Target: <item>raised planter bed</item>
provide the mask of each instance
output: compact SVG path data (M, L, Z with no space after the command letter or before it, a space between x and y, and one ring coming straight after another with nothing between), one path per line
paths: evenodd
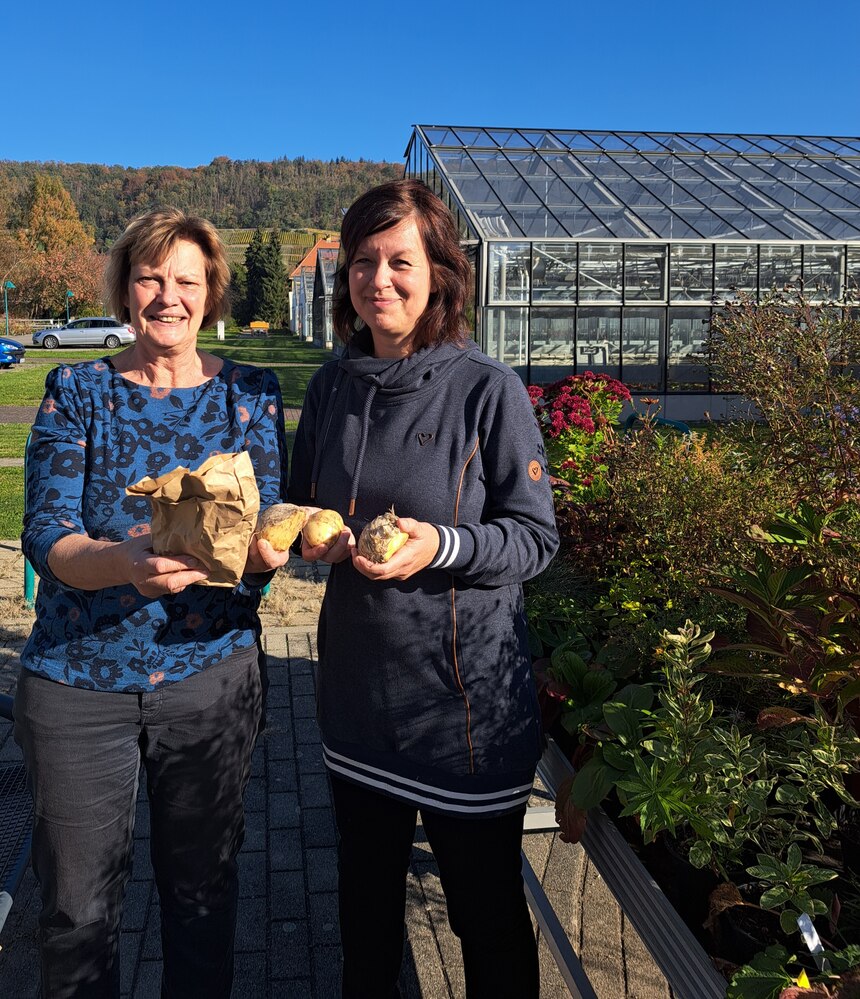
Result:
M724 999L728 983L715 969L709 957L610 819L599 808L591 809L581 845L636 930L669 984L676 999ZM561 783L574 772L570 762L551 738L538 767L539 776L551 795L555 796Z

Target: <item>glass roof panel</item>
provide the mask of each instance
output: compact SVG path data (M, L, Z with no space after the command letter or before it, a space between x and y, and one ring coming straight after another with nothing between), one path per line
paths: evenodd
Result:
M426 127L423 130L428 143L433 146L441 145L444 146L456 146L461 144L456 135L450 128Z
M499 205L494 208L489 205L473 208L473 213L476 217L482 233L485 237L501 237L506 238L522 236L521 229L508 212Z
M581 133L587 138L594 142L597 147L604 150L628 150L631 148L628 142L611 132L595 132L594 131Z
M843 159L831 159L824 161L820 161L823 168L844 178L855 188L860 184L860 165L855 166L853 163Z
M860 191L844 179L826 170L818 162L793 157L789 160L775 160L772 172L777 173L784 182L794 187L808 186L809 196L820 203L825 207L839 211L843 207L849 210L860 207Z
M637 205L636 212L638 217L662 239L700 239L700 233L690 225L683 214L665 210L664 208L651 208Z
M522 208L512 209L512 214L526 236L530 238L561 237L568 235L566 231L549 211L540 207Z
M519 205L541 205L542 200L531 186L522 178L516 175L509 177L493 177L487 174L487 179L491 182L494 189L502 202L512 208Z
M602 149L601 143L590 135L580 131L570 133L570 138L568 142L568 146L571 151L579 151L583 150L590 151L594 151Z
M638 238L649 237L653 238L654 234L647 229L643 224L636 224L635 215L623 206L601 206L594 209L599 218L616 238Z
M800 154L807 155L812 152L820 154L824 151L818 147L813 147L807 142L800 137L782 137L783 148L779 155L787 156Z
M468 146L494 146L495 142L489 142L486 137L483 129L471 129L458 127L454 130L454 134L459 138L461 144Z
M504 144L504 148L509 149L513 148L518 149L532 149L532 143L517 130L513 130L508 141Z
M618 199L613 197L606 188L592 180L574 179L566 182L557 179L547 186L549 204L555 205L576 204L580 202L590 206L607 205L619 205Z
M495 236L517 238L522 226L547 238L589 237L697 239L856 240L860 207L860 139L795 136L680 134L561 130L422 127L433 147L432 155L466 209L485 220L483 230Z
M767 151L776 153L785 151L786 147L784 142L769 136L745 136L740 137L749 142L751 151L756 152Z
M827 154L828 150L817 142L807 137L800 136L798 137L793 137L792 142L793 147L801 150L808 154L820 156Z
M738 239L743 238L743 233L732 225L730 217L724 218L697 204L693 204L689 206L677 206L673 207L673 213L695 230L704 238L719 239Z
M530 178L542 179L549 178L555 178L558 174L550 167L550 161L546 156L537 154L533 151L506 151L507 158L513 165L519 173Z
M757 210L761 207L768 207L772 204L763 196L758 194L728 170L729 159L716 162L705 158L677 157L672 162L671 175L699 200L713 209L721 211L746 206Z
M741 153L750 152L761 152L761 148L756 146L753 142L742 136L738 135L720 135L712 137L721 142L726 148Z
M814 209L822 207L821 200L811 200L815 194L827 195L818 185L811 182L773 160L758 159L751 161L737 160L732 165L732 170L751 184L782 205L793 210Z
M499 151L473 151L471 158L481 172L486 176L520 176L512 164L509 157Z
M662 203L650 191L608 156L601 155L582 158L591 168L594 174L612 193L620 203L635 207L639 205L656 205Z
M699 152L698 147L691 142L685 136L667 133L650 133L667 149L682 152Z
M858 155L858 151L841 141L834 138L818 137L810 137L807 141L813 142L824 149L841 155L854 156Z
M468 176L474 176L478 174L477 168L467 154L461 151L446 151L436 150L435 159L449 177Z
M563 144L550 132L539 130L520 130L520 133L531 146L538 149L564 149Z
M590 173L576 158L577 154L566 153L558 154L544 152L540 154L540 159L544 162L561 177L570 177L579 178L590 177Z
M726 147L718 140L710 136L699 133L685 133L683 138L696 146L699 150L711 152L714 151L725 151Z
M669 207L689 204L693 202L689 189L677 182L673 174L676 161L673 157L660 158L617 155L612 158L620 164L664 204Z
M553 208L555 215L571 237L580 238L611 238L613 234L594 214L585 207L569 206Z
M473 158L477 166L503 203L512 206L523 204L539 204L540 200L537 195L523 179L509 160L498 152L474 152Z
M817 210L806 212L796 212L798 218L814 229L820 231L824 237L836 240L854 240L860 238L860 210L855 210L853 214L846 213L838 218Z
M657 140L650 135L645 133L635 133L621 132L617 135L635 149L642 151L665 151L664 146Z
M804 222L800 215L795 215L780 209L769 209L758 211L759 220L773 227L774 232L779 234L773 238L778 239L788 237L792 239L801 240L819 239L823 238L820 228L814 225ZM756 235L749 238L772 238L770 237L760 237Z

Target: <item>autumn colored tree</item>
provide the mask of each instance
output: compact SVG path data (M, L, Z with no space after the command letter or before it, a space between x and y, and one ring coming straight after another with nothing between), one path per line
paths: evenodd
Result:
M23 241L36 252L52 253L72 249L86 249L93 245L94 239L91 229L81 222L77 208L59 177L49 174L35 174L28 204L28 217L26 230L22 234Z
M64 315L67 289L74 293L74 310L78 315L101 311L101 285L104 261L95 251L93 233L81 221L74 202L58 177L50 174L35 174L28 203L27 226L17 234L21 255L17 302L19 311L28 311L33 318Z
M84 249L70 247L49 252L39 253L30 258L24 290L33 315L65 316L65 299L67 290L72 290L74 296L71 303L72 314L79 316L91 314L99 315L103 313L102 294L102 285L105 257L88 248Z

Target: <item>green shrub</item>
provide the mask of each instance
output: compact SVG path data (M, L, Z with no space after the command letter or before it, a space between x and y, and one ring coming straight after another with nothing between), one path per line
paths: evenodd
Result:
M709 344L715 379L743 395L767 427L771 443L761 458L790 484L794 500L806 499L826 511L860 492L860 386L856 373L860 358L860 320L852 319L848 311L825 304L813 304L792 291L774 293L760 305L746 299L727 304L723 312L715 316Z

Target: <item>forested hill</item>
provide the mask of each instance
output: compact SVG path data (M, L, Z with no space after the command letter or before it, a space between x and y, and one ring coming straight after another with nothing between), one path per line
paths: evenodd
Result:
M57 174L77 205L81 220L94 226L97 247L102 248L116 238L133 216L155 205L172 205L206 217L220 228L249 228L262 227L339 229L342 213L358 195L374 185L403 176L403 164L339 160L326 162L301 158L266 161L242 161L219 157L208 165L194 168L166 167L131 168L86 164L0 161L0 208L5 208L8 229L26 225L28 199L35 173Z

